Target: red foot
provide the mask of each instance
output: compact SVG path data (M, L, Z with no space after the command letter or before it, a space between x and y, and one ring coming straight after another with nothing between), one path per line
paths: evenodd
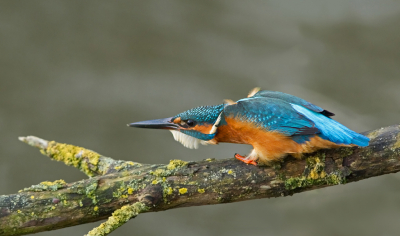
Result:
M248 159L245 157L241 156L241 155L236 153L235 156L235 158L247 164L251 164L257 166L257 163L255 161Z

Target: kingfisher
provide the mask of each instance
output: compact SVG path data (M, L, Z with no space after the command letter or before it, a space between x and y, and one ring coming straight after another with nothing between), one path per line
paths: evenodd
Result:
M359 146L363 147L368 146L370 139L365 136L353 131L331 118L334 114L300 98L283 92L263 90L255 88L244 98L237 101L227 100L222 104L218 105L197 107L168 118L144 121L127 124L131 127L143 128L164 129L171 131L175 140L181 143L187 148L196 149L202 144L217 144L221 142L247 144L253 147L252 151L246 156L235 154L236 158L245 163L255 165L269 165L274 161L282 160L288 154L300 159L303 153L311 153L317 150L342 147Z

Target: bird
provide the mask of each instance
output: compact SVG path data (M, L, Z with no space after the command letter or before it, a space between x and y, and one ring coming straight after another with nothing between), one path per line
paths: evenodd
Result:
M131 127L161 129L172 131L174 139L188 148L197 149L199 145L216 144L224 142L228 143L247 144L253 147L252 151L246 156L235 153L235 158L247 164L256 165L270 165L275 162L283 160L288 155L300 159L304 153L311 153L321 149L358 146L364 147L369 145L369 138L350 129L332 119L333 113L293 95L277 91L261 90L255 87L246 97L235 102L228 99L223 104L208 106L202 106L187 110L172 117L138 122L127 124Z

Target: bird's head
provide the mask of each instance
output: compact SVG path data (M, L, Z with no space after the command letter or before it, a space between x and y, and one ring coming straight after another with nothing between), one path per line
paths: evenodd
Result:
M129 127L162 129L166 129L171 131L176 141L182 143L185 147L193 149L194 148L198 148L199 144L206 144L206 142L212 140L216 134L218 125L220 124L222 117L222 112L224 108L224 104L211 106L202 106L194 108L168 118L144 121L128 124Z

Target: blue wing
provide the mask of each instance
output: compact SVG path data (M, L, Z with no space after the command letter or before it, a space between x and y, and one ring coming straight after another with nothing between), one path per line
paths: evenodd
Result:
M369 141L368 138L349 129L337 122L333 120L323 113L323 109L316 106L310 109L310 104L304 100L297 100L293 102L293 99L288 101L281 99L262 96L257 97L253 97L240 100L235 104L224 107L224 116L232 116L243 121L249 121L254 122L267 129L273 131L277 131L293 138L297 143L302 143L309 140L310 137L317 135L338 144L355 144L361 146L367 146ZM307 107L299 104L306 102Z
M320 136L333 142L339 144L347 144L345 145L354 144L360 146L368 146L370 139L367 137L351 130L334 120L301 106L292 103L292 107L298 112L305 116L309 119L312 120L315 125L321 132Z
M236 104L224 107L224 116L232 116L244 121L252 121L265 128L272 131L277 131L288 136L314 134L319 133L319 130L315 127L313 122L294 110L290 103L274 98L256 98L239 100Z
M307 108L311 110L322 114L328 117L333 116L334 116L334 113L330 112L319 107L307 101L296 96L281 92L275 91L261 90L252 96L251 98L260 98L264 97L269 98L274 98L282 100L287 102L293 104L299 105Z

